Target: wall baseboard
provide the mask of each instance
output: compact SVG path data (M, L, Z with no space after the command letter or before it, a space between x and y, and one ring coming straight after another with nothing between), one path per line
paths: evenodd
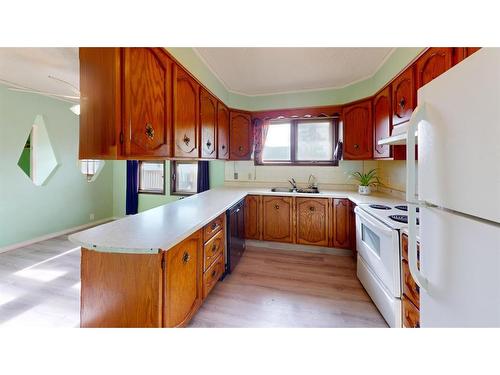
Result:
M31 245L35 243L43 241L82 230L105 223L111 221L116 220L116 217L110 217L102 219L96 221L66 229L61 231L51 233L28 240L21 242L16 243L0 248L0 253Z
M336 248L317 246L296 244L273 242L269 241L249 240L245 240L246 247L247 246L274 249L292 251L300 251L304 252L326 254L348 256L352 256L353 254L352 250Z

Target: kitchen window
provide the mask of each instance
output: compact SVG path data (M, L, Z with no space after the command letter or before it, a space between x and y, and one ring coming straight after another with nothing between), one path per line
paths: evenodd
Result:
M263 135L262 164L271 165L338 165L338 160L334 160L334 150L337 145L338 135L338 123L337 119L331 118L322 118L318 119L296 119L276 120L270 121Z
M197 193L198 181L198 161L183 161L177 160L171 162L171 195L191 195Z
M139 193L148 194L156 194L165 195L165 161L139 161Z

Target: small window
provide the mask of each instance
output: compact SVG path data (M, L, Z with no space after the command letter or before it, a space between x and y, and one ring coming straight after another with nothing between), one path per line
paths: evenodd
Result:
M265 135L265 139L262 154L262 163L272 165L288 164L293 165L337 165L339 161L335 160L333 156L337 141L338 133L338 120L333 118L321 118L319 119L305 119L279 120L271 121Z
M165 194L165 182L164 178L165 174L165 161L139 161L139 193L150 194Z
M84 160L80 160L80 170L82 174L86 176L87 182L90 182L95 181L101 170L104 165L104 161L103 160L99 160L83 159Z
M197 193L198 167L198 161L176 161L172 161L171 170L172 170L171 187L171 193L175 195L191 195Z

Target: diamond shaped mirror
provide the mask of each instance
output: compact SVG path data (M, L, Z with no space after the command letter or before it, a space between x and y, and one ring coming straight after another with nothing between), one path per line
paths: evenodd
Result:
M42 116L38 115L35 119L25 144L18 161L18 165L21 169L35 185L39 186L43 185L56 168L58 164L52 147L44 121Z

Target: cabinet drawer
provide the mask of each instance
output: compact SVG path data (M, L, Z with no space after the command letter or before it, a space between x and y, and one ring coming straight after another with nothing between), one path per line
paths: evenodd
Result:
M403 326L406 328L420 328L420 313L418 309L412 304L410 300L404 297L403 298Z
M224 269L224 258L221 254L218 259L212 264L204 274L203 281L203 298L206 298L216 284L223 273Z
M223 254L224 246L224 230L220 230L220 231L208 241L204 244L204 272L213 264L213 262L217 259L219 255Z
M420 298L419 289L410 272L408 261L404 260L402 261L403 279L403 292L408 299L419 309L419 302Z
M204 227L204 242L206 242L211 238L220 230L224 228L225 212Z

